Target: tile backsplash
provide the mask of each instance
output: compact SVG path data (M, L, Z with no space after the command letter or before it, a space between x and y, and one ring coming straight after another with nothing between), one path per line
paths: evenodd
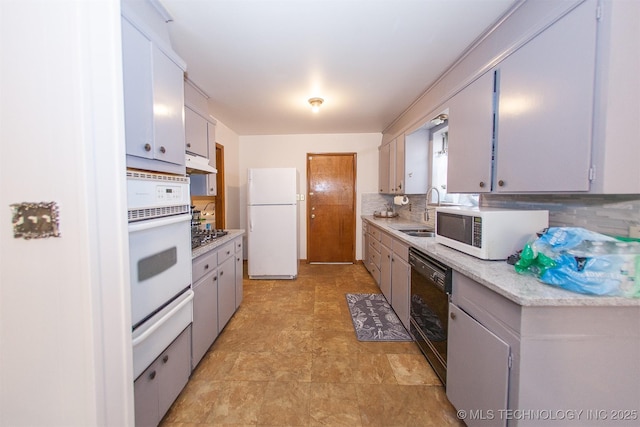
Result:
M604 234L615 236L628 236L630 225L640 225L640 195L563 195L559 194L545 195L499 195L494 194L481 197L481 206L500 207L522 209L544 209L549 210L549 218L550 226L574 226L581 227Z
M640 225L640 195L563 195L559 194L541 195L511 195L492 194L480 196L480 206L520 209L544 209L549 210L549 216L550 226L573 226L582 227L600 233L617 236L628 236L630 225ZM431 225L433 226L433 215L430 207L430 221L425 220L425 195L409 195L409 204L401 206L393 206L393 195L383 195L376 193L362 193L362 215L372 215L374 211L384 210L386 204L392 207L402 218Z
M425 215L426 195L411 195L407 196L409 200L408 205L397 206L393 204L394 195L383 195L376 193L363 193L361 211L363 215L373 215L375 211L386 210L389 205L401 218L427 225L434 226L434 207L430 207L429 212L429 220L427 220Z

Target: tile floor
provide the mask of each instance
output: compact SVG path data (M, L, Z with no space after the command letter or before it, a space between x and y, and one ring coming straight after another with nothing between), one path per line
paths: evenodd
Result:
M239 426L427 426L464 425L456 418L455 410L447 400L442 385L414 343L369 343L356 340L344 293L376 293L380 290L362 265L312 265L301 263L298 279L292 280L244 280L244 299L240 307L195 370L189 382L161 423L161 427L230 425Z

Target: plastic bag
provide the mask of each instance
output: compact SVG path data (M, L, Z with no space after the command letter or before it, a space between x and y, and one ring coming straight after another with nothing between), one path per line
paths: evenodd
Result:
M515 264L515 269L518 273L534 275L544 283L560 287L568 290L585 294L640 298L640 241L623 241L578 227L552 227L536 239L527 243L520 254L520 258Z

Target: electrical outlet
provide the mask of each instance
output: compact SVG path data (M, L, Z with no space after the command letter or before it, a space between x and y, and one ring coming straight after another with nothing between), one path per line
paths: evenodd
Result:
M634 238L640 238L640 226L636 225L633 225L629 227L629 237Z

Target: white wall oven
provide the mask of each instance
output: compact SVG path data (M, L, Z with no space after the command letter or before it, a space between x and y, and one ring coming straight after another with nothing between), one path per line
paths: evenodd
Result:
M192 321L191 260L191 226L189 178L185 177L140 171L127 170L127 183L131 301L134 379L138 377L171 343Z

